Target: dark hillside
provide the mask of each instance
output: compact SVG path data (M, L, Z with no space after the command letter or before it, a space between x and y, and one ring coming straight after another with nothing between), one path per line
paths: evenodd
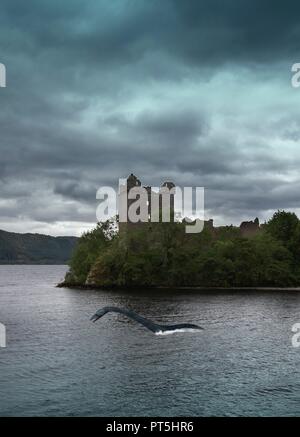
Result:
M24 234L13 233L0 230L0 264L66 264L70 258L77 241L77 237L56 237L39 234L32 234L28 233Z

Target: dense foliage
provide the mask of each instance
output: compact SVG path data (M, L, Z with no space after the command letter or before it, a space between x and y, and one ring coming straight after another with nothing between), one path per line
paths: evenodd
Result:
M161 223L146 225L140 229L119 235L113 231L112 222L98 224L96 229L83 235L78 244L70 264L70 271L66 278L66 284L88 284L101 287L124 286L205 286L217 287L294 286L300 284L300 222L295 214L278 210L256 235L248 238L242 237L239 228L230 226L211 229L207 226L200 234L186 234L184 223Z

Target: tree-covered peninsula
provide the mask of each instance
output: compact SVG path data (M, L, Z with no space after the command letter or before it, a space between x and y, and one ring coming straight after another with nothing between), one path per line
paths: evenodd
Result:
M232 226L214 228L206 227L200 234L186 234L184 223L156 223L127 232L119 234L115 229L111 220L100 224L93 230L82 235L75 249L63 286L110 287L133 287L138 286L149 287L164 286L169 287L192 286L211 287L294 287L300 285L300 221L294 213L278 211L273 216L255 235L245 236L241 234L240 229Z

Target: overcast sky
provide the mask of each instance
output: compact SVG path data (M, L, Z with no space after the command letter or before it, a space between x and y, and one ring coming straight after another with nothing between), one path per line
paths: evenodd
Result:
M7 67L7 87L0 90L0 229L21 232L40 232L55 235L77 235L96 224L96 189L103 185L116 185L119 177L125 177L133 171L145 185L158 185L169 178L181 186L204 186L206 190L206 216L215 219L216 224L229 224L255 218L266 219L277 209L298 210L300 194L300 90L291 87L291 65L300 61L300 0L88 0L0 0L0 61Z

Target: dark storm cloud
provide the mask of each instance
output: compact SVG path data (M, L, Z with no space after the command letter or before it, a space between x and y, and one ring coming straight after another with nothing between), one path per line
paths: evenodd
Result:
M196 0L190 0L186 2L179 0L173 0L173 4L176 5L177 12L181 26L187 30L183 34L178 34L177 52L181 52L183 57L200 63L208 61L225 62L237 61L254 62L273 62L291 55L297 55L299 48L299 36L300 32L299 23L300 4L295 0L284 2L277 0L258 0L250 1L244 0L240 1L232 0L213 0L209 2L203 2Z
M117 179L133 171L147 184L158 185L162 180L171 179L181 185L204 185L207 189L206 201L209 214L217 216L221 222L260 215L265 217L273 208L298 208L298 169L300 161L297 143L299 139L299 96L289 86L291 64L298 61L300 50L300 3L295 1L248 0L232 1L167 0L63 1L17 1L3 0L1 4L0 25L0 59L7 67L7 88L0 90L0 168L1 214L3 226L27 220L31 229L40 229L39 223L45 223L56 232L67 232L58 226L60 222L79 222L92 224L95 220L96 190L101 185L117 185Z
M202 66L211 60L222 62L236 61L242 59L248 61L263 61L281 59L289 54L296 55L299 49L299 18L300 6L298 0L291 0L284 2L280 0L214 0L206 1L192 0L184 1L180 0L150 1L124 0L112 2L105 1L61 1L30 1L28 2L3 0L0 24L5 31L4 40L21 53L25 51L35 56L40 49L66 63L71 59L76 63L87 62L94 64L132 63L148 52L165 52L175 57L179 56ZM16 35L13 40L9 39L12 35Z

